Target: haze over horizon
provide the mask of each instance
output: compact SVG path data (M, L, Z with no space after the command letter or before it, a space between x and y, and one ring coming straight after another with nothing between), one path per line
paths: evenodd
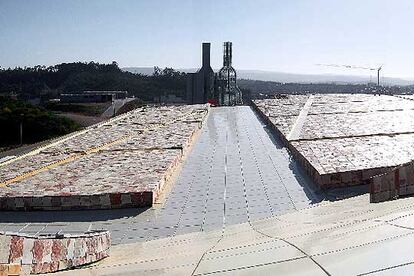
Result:
M0 34L3 42L0 46L0 67L4 68L17 66L52 65L64 62L87 61L108 62L117 61L121 67L151 67L196 68L200 66L201 52L201 42L207 41L212 43L211 63L216 69L222 65L222 41L232 41L234 49L233 63L236 69L257 70L304 74L371 75L371 71L318 66L314 64L345 64L374 67L384 64L383 76L414 79L414 72L411 66L414 62L410 46L414 44L413 25L414 2L406 0L388 1L384 0L352 1L305 0L289 1L207 1L137 1L127 0L119 2L104 0L82 1L78 0L64 1L41 0L37 1L13 1L1 0L0 5Z

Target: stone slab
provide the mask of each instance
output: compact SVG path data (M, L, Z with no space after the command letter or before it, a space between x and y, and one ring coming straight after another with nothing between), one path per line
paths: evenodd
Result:
M273 128L298 161L305 169L310 177L323 188L329 188L365 184L374 176L382 174L392 168L410 161L414 159L414 101L402 96L398 96L363 94L317 94L312 96L311 106L306 106L305 102L309 102L309 96L305 95L286 96L275 99L257 100L253 101L253 105L258 112ZM301 129L299 133L294 127L298 125L299 119ZM290 136L291 131L295 131L296 135ZM306 112L302 111L306 108Z
M159 198L163 189L172 182L196 137L208 112L207 105L181 105L179 106L149 107L141 108L102 123L89 127L85 130L64 139L55 141L26 155L10 160L0 164L0 210L65 210L149 207Z

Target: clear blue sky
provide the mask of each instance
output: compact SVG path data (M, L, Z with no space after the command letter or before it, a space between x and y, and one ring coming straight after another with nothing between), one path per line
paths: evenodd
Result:
M112 0L34 0L30 1L14 0L0 0L0 67L7 67L57 64L62 62L87 61L110 62L115 59L121 67L132 66L168 66L176 68L198 67L201 59L200 54L201 42L208 41L212 43L212 64L215 69L221 66L222 41L233 41L234 65L237 69L254 69L301 73L335 73L364 74L366 71L317 67L315 63L331 63L373 66L384 64L384 75L400 77L414 77L414 1L408 0L258 0L251 1L237 0L206 1L200 0Z

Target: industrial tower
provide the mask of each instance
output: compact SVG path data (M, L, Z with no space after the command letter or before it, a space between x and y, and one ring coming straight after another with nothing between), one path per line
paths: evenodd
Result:
M202 66L196 73L188 73L187 76L186 99L189 104L210 103L214 105L237 105L242 104L242 95L241 90L237 87L236 78L236 72L232 65L232 42L224 42L223 61L223 67L215 75L210 65L210 43L202 43Z
M238 87L236 82L237 78L236 70L232 66L232 42L224 42L223 49L223 66L216 75L215 80L215 94L217 98L219 105L226 105L224 106L242 104L242 95L241 91Z
M202 43L202 66L197 72L193 73L188 73L187 77L186 98L188 103L193 104L206 103L209 97L212 95L214 87L214 72L210 65L210 43Z

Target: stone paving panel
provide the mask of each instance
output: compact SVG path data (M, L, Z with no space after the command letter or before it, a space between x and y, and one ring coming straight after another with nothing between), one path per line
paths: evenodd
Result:
M378 111L390 111L402 109L413 109L412 103L396 96L378 96L363 94L350 94L346 95L332 94L325 95L321 94L319 95L314 95L315 100L309 113L310 115L315 114L350 113L360 113Z
M414 110L397 110L392 111L373 112L359 113L320 114L313 115L308 114L300 136L299 140L311 140L329 138L351 137L358 136L380 135L381 134L385 135L406 133L410 133L414 132ZM414 103L412 105L414 108Z
M310 96L304 95L290 95L280 99L280 101L276 101L273 99L266 99L258 101L255 101L255 105L259 108L282 133L286 136L288 135L299 114L301 110L304 106L309 97Z
M150 206L158 197L163 185L170 182L191 145L207 114L207 106L203 105L183 106L150 107L142 108L100 124L92 126L68 139L58 140L47 146L20 158L0 164L0 208L4 210L55 209L74 209L136 207Z
M303 99L309 100L309 98L288 98L281 97L277 99L255 100L254 104L257 110L275 129L282 139L309 174L321 187L332 187L365 183L368 179L389 169L414 159L413 141L414 135L414 102L406 96L370 95L364 94L325 94L321 95L313 95L311 105L299 130L299 134L293 139L289 139L297 120L298 109L304 107ZM293 106L292 111L286 111L285 106ZM291 103L297 99L297 103Z

